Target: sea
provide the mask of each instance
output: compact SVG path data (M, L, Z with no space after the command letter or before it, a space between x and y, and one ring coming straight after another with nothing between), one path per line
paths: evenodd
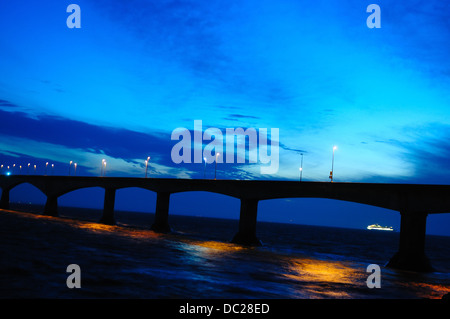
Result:
M168 216L172 233L160 234L150 230L154 218L154 214L122 211L115 212L116 225L100 224L101 210L63 207L59 209L59 217L44 216L40 207L11 204L11 210L0 210L0 298L7 299L167 299L191 300L218 299L247 300L296 299L446 299L450 291L450 237L426 235L426 253L435 269L434 273L420 273L395 270L384 266L398 249L399 232L364 230L264 222L257 222L257 235L263 245L259 247L247 247L230 243L238 228L238 220L176 215ZM367 267L374 264L379 266L380 288L368 286L372 273ZM78 265L80 288L68 288L72 272L67 266Z

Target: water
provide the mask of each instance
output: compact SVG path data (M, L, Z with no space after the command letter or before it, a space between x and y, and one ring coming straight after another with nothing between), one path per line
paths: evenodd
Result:
M98 224L102 211L74 208L60 209L60 218L53 218L34 213L16 213L0 210L0 298L225 298L240 299L261 298L294 299L340 298L351 299L382 298L391 299L439 298L450 292L450 237L427 236L426 252L437 272L425 274L392 270L384 266L397 250L399 233L260 222L257 226L257 236L263 243L262 247L243 247L229 242L238 229L238 221L200 217L170 216L169 221L174 232L170 234L157 234L149 230L154 218L152 214L125 212L116 212L116 227ZM378 264L381 268L381 289L369 289L365 283L369 274L365 271L369 264ZM78 264L81 269L81 289L68 289L66 267L70 264Z

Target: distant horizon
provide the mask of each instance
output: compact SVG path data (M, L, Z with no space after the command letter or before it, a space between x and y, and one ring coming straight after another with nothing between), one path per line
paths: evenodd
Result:
M400 227L399 223L396 228L392 225L389 225L376 221L367 224L360 227L354 226L342 226L317 223L306 223L296 222L292 220L283 220L259 219L259 217L257 223L273 223L291 225L313 226L318 227L325 227L347 229L368 231L375 232L381 232L374 230L367 230L365 227L372 224L379 224L382 226L391 226L394 228L393 233L400 233ZM169 212L169 224L170 222L170 216L176 216L198 218L209 218L236 221L237 225L239 221L239 215L232 217L228 217L224 215L218 216L214 216L214 214L208 214L204 212L202 214L196 213L189 213L178 211L174 213ZM73 209L79 209L92 210L101 213L103 209L102 207L73 206L65 205L59 207L62 211L66 208ZM154 215L155 212L141 210L137 210L121 208L122 209L115 209L115 213L133 213ZM19 205L32 206L42 211L35 212L41 214L46 203L30 203L15 202L11 202L12 205ZM426 235L448 237L450 236L445 233L430 233L428 229ZM148 220L148 225L141 225L150 228L152 220ZM393 215L397 212L391 211ZM400 216L398 216L398 221L400 221ZM257 234L258 232L258 225L257 227ZM432 215L428 215L429 218ZM23 211L17 210L21 212Z

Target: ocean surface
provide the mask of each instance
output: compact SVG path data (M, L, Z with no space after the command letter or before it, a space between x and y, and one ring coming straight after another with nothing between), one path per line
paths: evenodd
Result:
M0 298L123 298L258 299L330 299L334 298L353 299L423 299L439 299L450 292L450 237L426 235L426 253L436 271L424 274L394 270L384 267L397 250L400 233L262 222L257 224L257 235L264 245L260 247L244 247L230 243L238 228L238 221L222 219L170 215L168 220L174 232L167 234L157 234L150 230L154 214L116 211L117 226L100 225L101 210L60 207L60 217L44 216L35 208L12 205L11 209L21 209L29 212L0 211ZM65 283L69 275L66 267L74 263L80 266L81 289L69 289ZM366 281L370 273L366 272L368 264L378 264L381 268L381 288L368 288Z

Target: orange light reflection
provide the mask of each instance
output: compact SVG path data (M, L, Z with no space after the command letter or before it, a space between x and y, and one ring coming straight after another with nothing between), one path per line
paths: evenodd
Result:
M360 282L365 283L365 281L360 272L359 272L354 268L350 267L339 261L326 261L309 258L302 259L295 259L290 261L288 266L287 273L284 274L285 277L300 283L299 289L304 292L306 290L311 292L318 298L349 298L353 297L345 290L350 286L354 286L356 282ZM336 289L330 289L330 287L334 287Z

